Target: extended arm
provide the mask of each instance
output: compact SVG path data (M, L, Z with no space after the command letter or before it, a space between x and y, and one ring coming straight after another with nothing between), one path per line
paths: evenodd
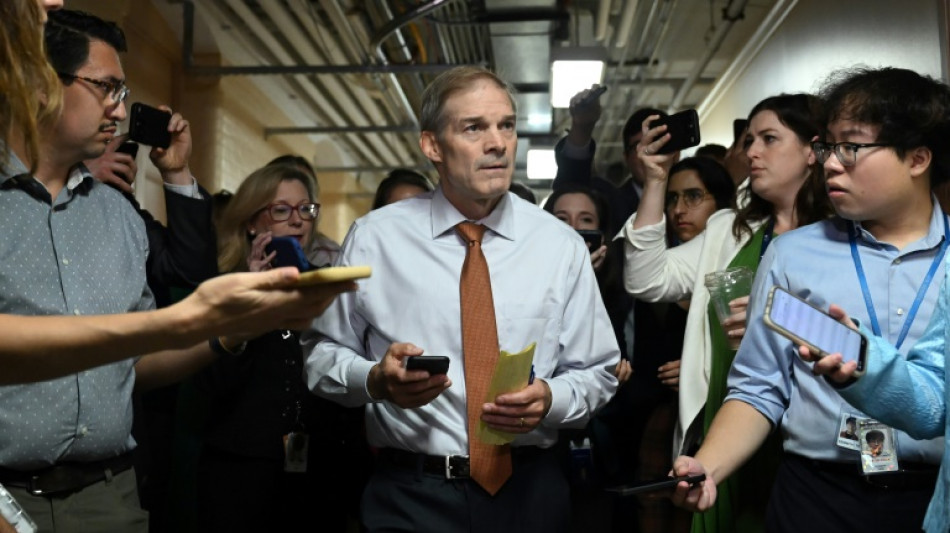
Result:
M80 317L55 316L35 317L0 315L0 365L4 370L0 375L0 383L5 384L44 380L159 350L185 348L215 336L259 334L276 328L301 329L322 312L339 293L355 289L355 283L350 282L294 288L293 283L299 275L293 267L260 273L233 274L208 280L186 299L168 308L152 311L111 315Z

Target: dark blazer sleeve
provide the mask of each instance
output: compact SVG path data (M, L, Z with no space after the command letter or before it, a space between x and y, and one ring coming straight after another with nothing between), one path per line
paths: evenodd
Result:
M596 143L591 139L589 151L589 157L584 159L576 159L571 157L567 157L564 153L564 148L567 138L565 137L559 141L555 147L555 157L558 170L552 185L552 190L571 185L577 185L592 186L593 178L593 162L596 149Z
M172 192L165 192L168 227L157 220L134 199L130 198L145 223L150 248L147 267L148 282L154 293L159 306L170 303L169 289L174 286L191 290L205 280L217 275L217 248L211 213L212 202L209 193L199 186L200 200Z

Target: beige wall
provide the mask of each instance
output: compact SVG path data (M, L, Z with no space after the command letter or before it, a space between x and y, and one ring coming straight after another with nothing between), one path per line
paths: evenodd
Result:
M130 51L122 58L128 85L132 91L128 103L141 102L153 105L166 104L189 120L193 134L192 170L201 185L213 193L223 188L235 191L245 176L271 159L286 153L299 154L321 165L338 165L342 158L333 142L313 136L275 136L265 139L263 133L266 126L291 125L291 121L254 82L253 78L244 76L198 77L185 75L178 38L149 0L67 0L67 8L87 11L117 22L126 33ZM368 211L371 202L370 191L350 175L339 173L319 175L322 210L320 230L340 242L354 219ZM143 149L137 161L140 168L136 185L136 195L140 202L158 218L164 220L164 199L160 177ZM203 65L218 65L217 56L196 57L196 63Z
M800 0L788 3L792 6L772 35L747 62L735 64L733 75L719 81L713 95L700 108L703 143L716 142L728 146L732 140L732 122L734 118L745 117L754 105L763 98L784 92L814 92L834 70L856 65L904 67L939 78L944 76L943 37L941 26L942 14L939 0Z

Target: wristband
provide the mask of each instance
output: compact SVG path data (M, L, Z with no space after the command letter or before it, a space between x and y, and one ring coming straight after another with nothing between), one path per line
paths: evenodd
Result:
M241 355L245 350L247 345L246 341L233 348L230 349L221 342L221 337L214 337L209 340L209 345L211 350L216 354L223 357L233 357Z

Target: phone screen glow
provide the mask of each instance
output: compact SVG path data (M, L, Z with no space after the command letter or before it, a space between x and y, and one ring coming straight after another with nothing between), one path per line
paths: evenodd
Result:
M775 324L828 353L842 353L844 363L858 359L861 347L861 337L858 332L844 325L825 313L783 290L775 290L773 295L770 318Z

